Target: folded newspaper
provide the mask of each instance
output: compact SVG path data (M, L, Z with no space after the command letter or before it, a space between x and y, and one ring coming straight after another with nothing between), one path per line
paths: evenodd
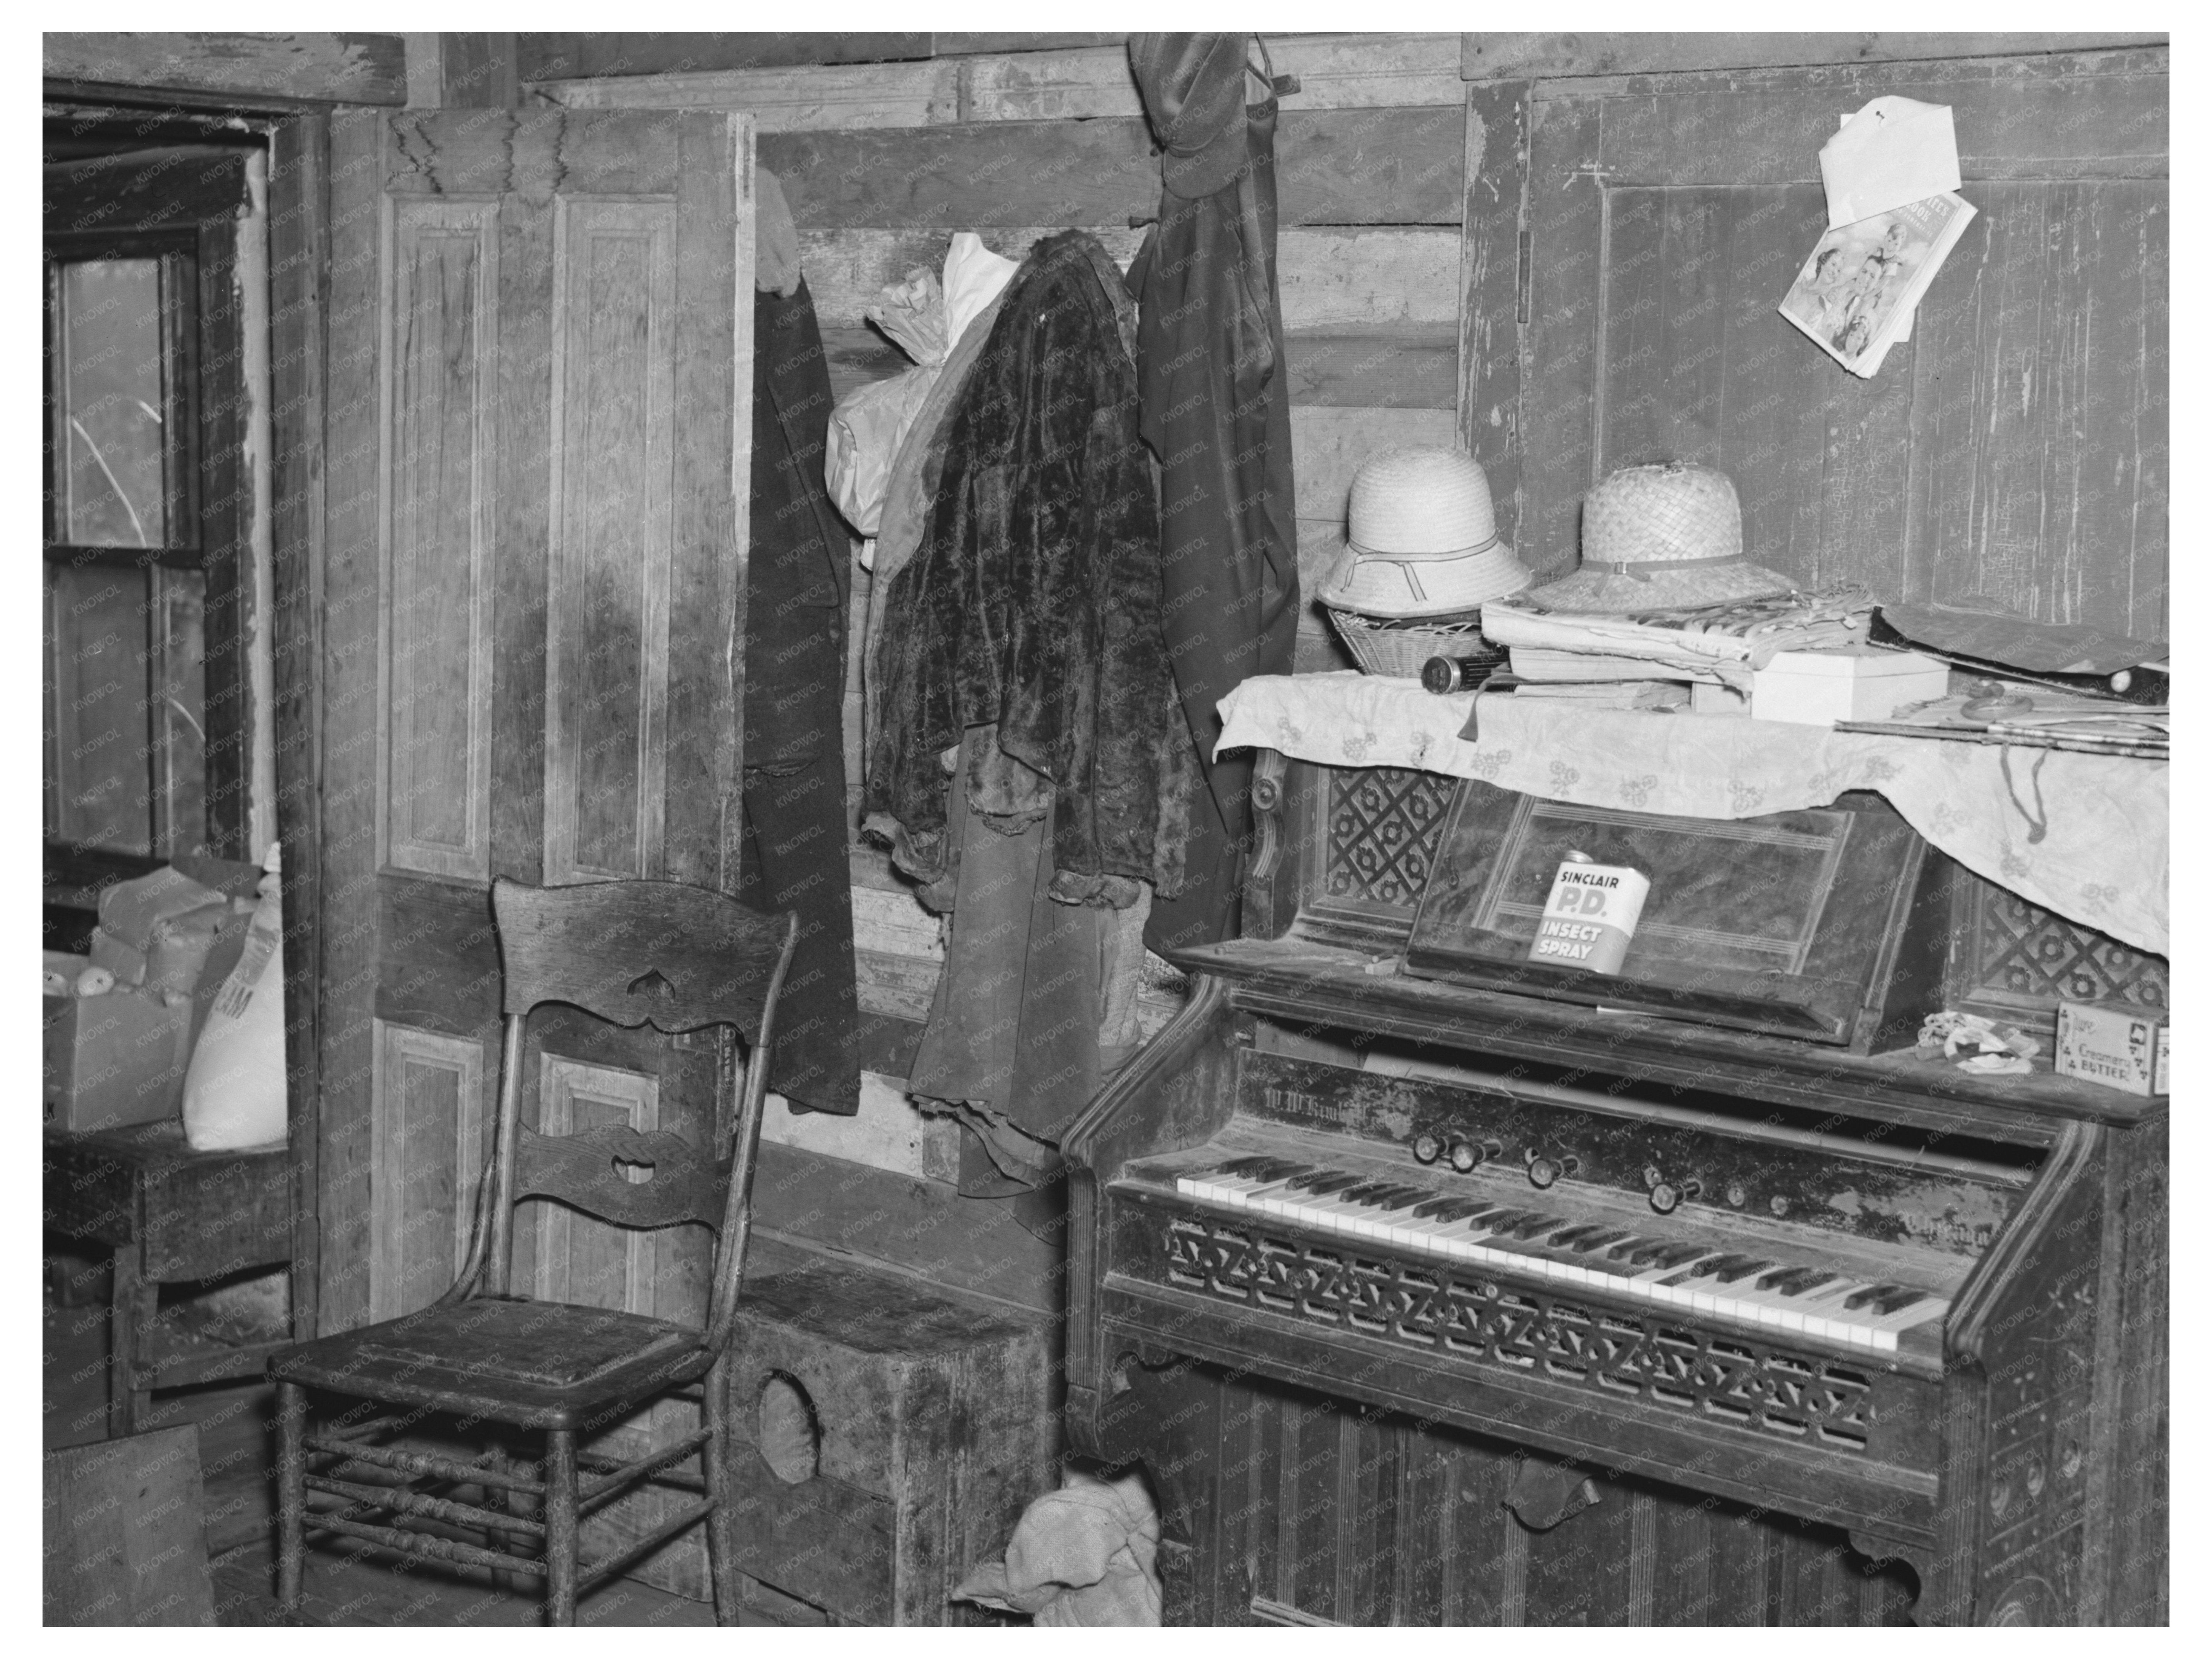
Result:
M1978 210L1954 192L1946 192L1828 230L1821 239L1778 307L1784 316L1849 371L1863 378L1875 375L1891 346L1909 334L1917 307L1943 261Z

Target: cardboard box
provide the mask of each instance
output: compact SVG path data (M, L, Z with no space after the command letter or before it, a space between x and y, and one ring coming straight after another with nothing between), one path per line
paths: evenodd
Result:
M1755 719L1830 726L1838 720L1886 720L1906 705L1942 697L1948 692L1948 670L1943 662L1920 653L1856 646L1827 650L1778 652L1766 668L1753 671L1751 713Z
M160 997L120 988L102 996L44 996L42 1097L46 1127L82 1132L152 1121L179 1115L192 1040L192 1006L188 1000L173 1007Z
M2141 1096L2164 1096L2169 1092L2169 1017L2165 1012L2123 1004L2060 1002L2057 1016L2056 1070L2062 1074L2101 1084Z

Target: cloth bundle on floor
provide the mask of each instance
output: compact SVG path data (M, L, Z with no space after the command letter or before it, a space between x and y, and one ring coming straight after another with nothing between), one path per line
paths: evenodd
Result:
M1159 1519L1137 1474L1109 1482L1072 1471L1063 1489L1033 1501L1018 1524L1003 1562L988 1563L971 1574L955 1592L956 1598L1029 1614L1038 1626L1159 1626L1164 1597L1155 1564L1160 1534Z

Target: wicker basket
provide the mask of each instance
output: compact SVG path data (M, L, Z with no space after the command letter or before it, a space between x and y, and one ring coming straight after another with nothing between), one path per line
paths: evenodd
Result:
M1503 662L1506 651L1485 641L1480 632L1480 612L1406 621L1378 619L1328 607L1332 624L1364 672L1373 675L1419 679L1424 663L1431 657L1492 656Z

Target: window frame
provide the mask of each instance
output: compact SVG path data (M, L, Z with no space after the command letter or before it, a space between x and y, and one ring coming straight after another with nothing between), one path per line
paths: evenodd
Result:
M46 342L53 342L59 265L88 258L156 257L163 260L165 328L189 309L194 325L173 331L175 386L164 388L169 410L191 412L185 441L169 453L185 476L166 491L182 522L171 524L159 549L88 546L60 538L59 460L54 426L59 396L58 354L49 349L41 382L45 456L44 564L143 570L152 602L167 571L201 572L204 836L179 835L163 824L167 781L165 757L149 752L149 794L155 802L148 854L53 838L54 813L41 811L49 905L163 863L174 853L203 850L212 856L248 860L251 772L251 493L243 454L246 388L241 309L237 295L239 209L246 201L246 146L155 143L141 150L47 164L42 179L42 308Z

